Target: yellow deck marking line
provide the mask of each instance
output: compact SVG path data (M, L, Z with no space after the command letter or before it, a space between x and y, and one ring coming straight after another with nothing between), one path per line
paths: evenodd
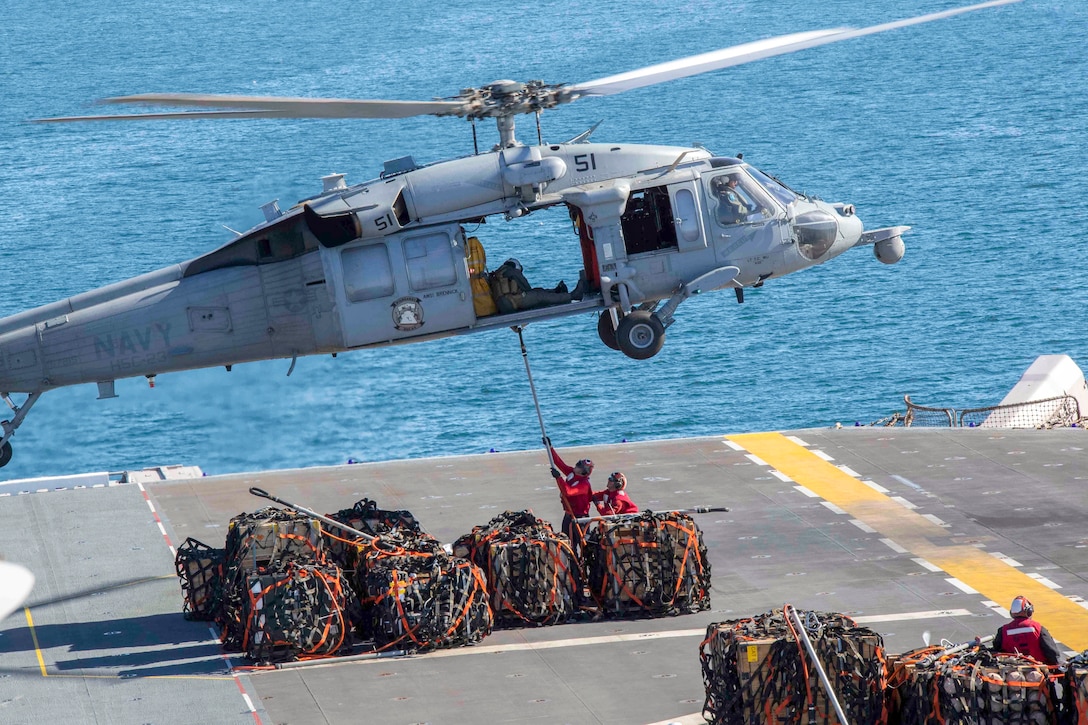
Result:
M733 441L794 481L848 512L852 517L875 529L916 556L925 559L995 602L1010 602L1019 594L1032 601L1047 629L1066 647L1079 651L1088 648L1088 611L1006 563L973 546L955 543L949 531L850 476L805 448L776 432L727 436L726 440Z
M39 643L34 625L32 616L29 607L24 607L25 616L27 621L29 630L31 635L38 663L43 677L48 677L43 657L41 652Z
M94 679L122 679L121 675L58 674L50 675L47 670L36 633L32 615L29 607L24 607L25 616L32 639L36 656L42 677L61 678ZM143 676L138 675L125 677L124 679L196 679L229 680L234 678L229 675L222 676L210 675L157 675Z

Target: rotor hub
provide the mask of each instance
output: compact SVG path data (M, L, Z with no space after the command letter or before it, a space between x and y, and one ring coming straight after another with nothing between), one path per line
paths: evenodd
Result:
M481 87L464 89L452 100L460 101L461 107L454 111L454 115L471 119L508 117L523 114L534 113L557 106L567 99L562 89L564 84L546 84L542 81L535 80L524 83L511 80L498 80Z

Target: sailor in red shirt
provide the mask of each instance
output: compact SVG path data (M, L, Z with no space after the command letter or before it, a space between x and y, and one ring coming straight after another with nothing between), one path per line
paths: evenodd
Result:
M625 476L620 472L614 472L610 476L605 490L593 493L591 497L600 515L631 514L640 512L638 506L630 499L625 490L627 483Z
M1024 596L1017 596L1013 601L1009 610L1013 620L1000 628L994 638L992 646L993 651L1025 655L1049 665L1058 665L1059 653L1056 643L1046 628L1031 618L1034 612L1033 605Z
M566 464L551 445L550 439L545 438L544 442L549 447L553 464L551 472L560 490L564 511L562 530L569 538L576 552L580 552L582 541L581 528L573 519L588 516L592 489L589 477L594 467L593 462L589 459L581 459L572 467Z

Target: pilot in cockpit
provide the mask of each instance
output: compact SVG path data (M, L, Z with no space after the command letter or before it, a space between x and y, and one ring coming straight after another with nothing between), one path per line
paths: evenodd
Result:
M753 210L748 204L737 189L738 177L734 174L718 176L712 182L712 189L718 200L718 221L724 224L732 224L745 221L747 217Z

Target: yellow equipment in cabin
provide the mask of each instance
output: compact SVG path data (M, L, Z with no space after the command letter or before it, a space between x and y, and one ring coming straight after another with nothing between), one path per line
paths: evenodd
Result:
M476 236L467 238L465 249L470 278L475 313L478 318L496 314L498 310L492 297L486 269L486 254L482 244Z

